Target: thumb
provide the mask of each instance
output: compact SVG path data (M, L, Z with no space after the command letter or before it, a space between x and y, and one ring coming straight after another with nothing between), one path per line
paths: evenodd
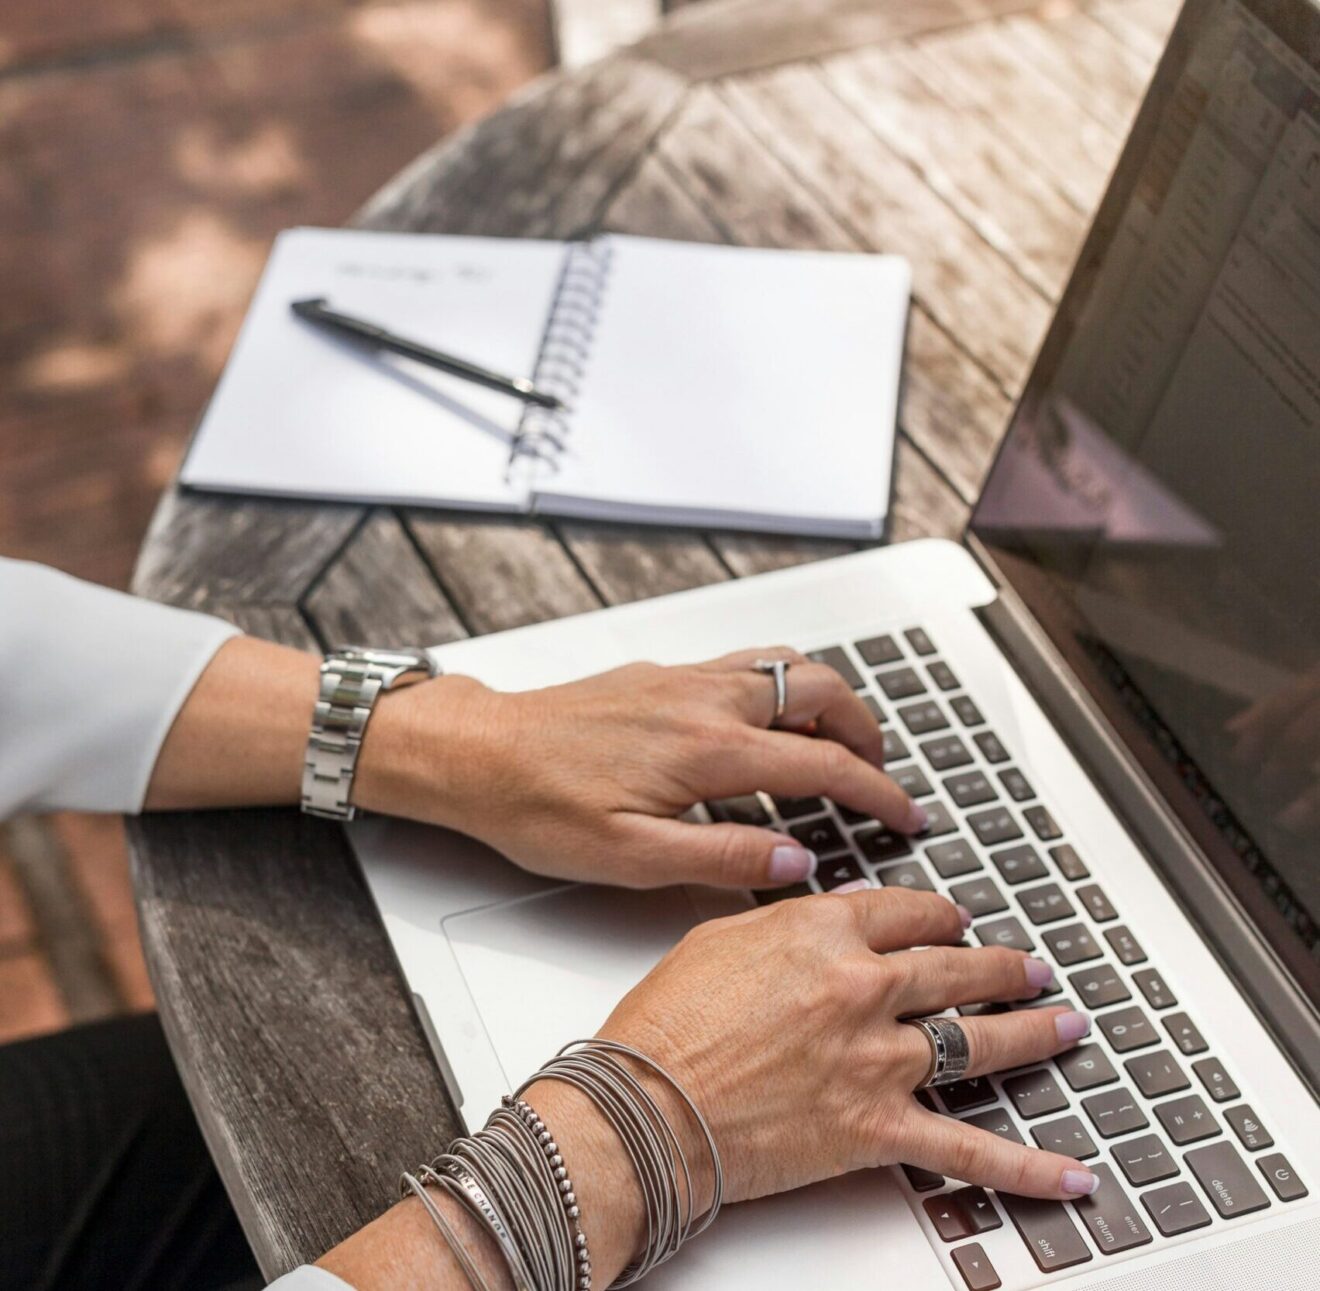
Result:
M633 840L646 857L645 866L648 878L654 878L656 884L693 882L725 887L768 888L803 882L816 872L817 856L790 837L766 829L732 823L700 824L638 815L634 819Z

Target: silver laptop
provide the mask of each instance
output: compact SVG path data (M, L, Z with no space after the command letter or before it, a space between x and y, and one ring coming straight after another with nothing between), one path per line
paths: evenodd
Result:
M505 689L538 688L639 658L687 662L753 644L789 640L836 667L876 711L887 735L890 771L931 813L931 835L911 841L820 799L774 800L760 793L698 809L789 831L823 857L813 889L857 879L942 891L974 911L973 939L1032 949L1056 965L1064 1000L1093 1012L1092 1039L1060 1060L940 1090L937 1109L995 1133L1085 1158L1104 1174L1101 1194L1076 1204L1024 1202L908 1168L874 1171L730 1210L647 1285L773 1291L812 1280L835 1291L982 1291L1060 1285L1131 1290L1320 1288L1320 699L1320 10L1304 0L1191 0L1177 26L962 543L920 541L440 648L440 664ZM642 893L543 882L453 834L378 819L353 826L352 839L453 1098L470 1127L565 1040L591 1034L616 1002L695 921L748 906L757 896L689 888Z

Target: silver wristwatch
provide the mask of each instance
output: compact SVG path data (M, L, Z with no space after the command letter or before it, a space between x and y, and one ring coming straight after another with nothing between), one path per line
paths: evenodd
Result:
M301 802L302 810L308 814L346 821L353 819L357 811L350 801L360 744L380 692L435 676L440 670L422 649L379 650L355 646L339 646L328 652L320 670L320 693L315 706L303 772Z

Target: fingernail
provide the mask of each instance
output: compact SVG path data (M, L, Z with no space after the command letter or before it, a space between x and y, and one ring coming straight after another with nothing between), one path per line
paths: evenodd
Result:
M1100 1176L1087 1170L1076 1170L1071 1169L1062 1171L1061 1182L1061 1191L1072 1196L1089 1196L1094 1194L1100 1186Z
M769 875L771 881L777 883L800 882L810 877L816 871L817 859L815 853L794 843L786 843L774 847L771 852Z
M972 912L960 903L955 905L960 917L963 929L966 929L970 927L973 919Z
M930 825L929 817L925 809L915 802L910 802L905 833L915 835L920 834L929 829Z
M1056 1016L1055 1021L1056 1033L1061 1043L1069 1043L1079 1040L1091 1032L1091 1020L1089 1016L1081 1012L1069 1011Z
M863 890L869 888L870 884L866 879L858 879L844 884L831 890L835 894L846 894Z
M1033 988L1044 989L1050 986L1055 980L1054 969L1047 963L1037 958L1026 958L1025 963L1025 974L1028 985Z

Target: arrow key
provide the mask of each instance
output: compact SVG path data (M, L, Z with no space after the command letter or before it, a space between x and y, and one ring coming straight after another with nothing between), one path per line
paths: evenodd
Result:
M966 1217L973 1232L979 1234L1001 1227L1003 1222L985 1190L979 1187L969 1186L957 1190L949 1195L949 1201L956 1203Z
M969 1218L954 1199L954 1194L942 1194L937 1196L926 1198L922 1203L926 1213L942 1240L952 1242L970 1236L974 1231Z
M994 1291L1002 1285L1001 1281L980 1244L970 1244L952 1250L952 1258L969 1291Z

